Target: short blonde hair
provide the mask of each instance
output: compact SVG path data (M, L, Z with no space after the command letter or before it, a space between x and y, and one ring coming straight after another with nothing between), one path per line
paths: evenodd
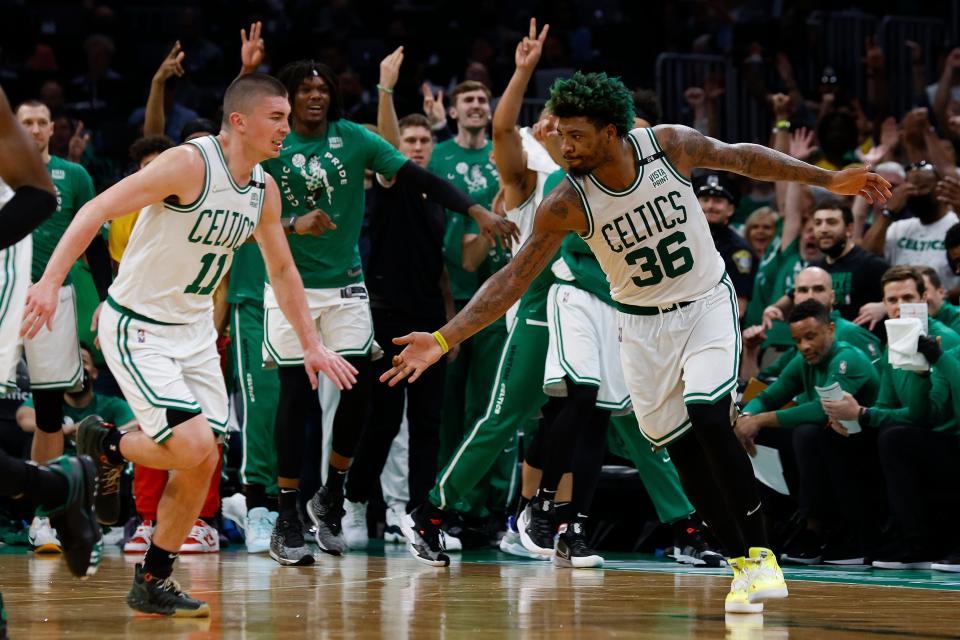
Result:
M747 218L744 225L744 236L747 237L752 227L756 226L760 223L760 219L772 215L775 221L780 218L777 211L768 206L763 206L753 211Z

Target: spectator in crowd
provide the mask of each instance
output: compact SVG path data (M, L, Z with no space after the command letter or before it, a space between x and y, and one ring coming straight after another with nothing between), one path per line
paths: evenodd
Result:
M80 115L91 129L96 129L105 124L110 124L110 120L127 102L124 98L124 79L113 67L113 58L116 52L114 41L106 35L96 33L87 37L83 46L86 62L86 71L72 80L70 88L71 101L68 106L73 113Z
M946 293L937 270L929 266L917 267L923 278L929 313L929 317L933 318L960 334L960 308L946 300Z
M746 219L743 235L754 255L761 258L765 256L777 234L777 227L778 217L776 211L769 207L764 206L754 210Z
M736 433L749 453L754 453L754 439L781 449L781 458L794 458L798 474L797 501L800 515L806 522L806 529L781 557L784 561L802 564L863 564L865 559L866 503L864 497L869 448L864 437L849 439L824 427L828 424L817 389L835 384L861 402L872 405L877 396L879 381L877 370L861 350L836 338L836 326L831 319L829 307L812 298L796 304L788 319L798 351L777 380L748 403L736 424ZM792 400L796 400L796 407L781 408ZM831 546L823 549L825 541Z
M957 430L957 416L950 411L932 411L927 420L915 421L920 405L943 406L943 400L931 396L929 381L917 372L891 367L886 351L881 360L880 390L875 403L864 403L847 393L839 401L823 401L823 408L831 419L831 426L842 435L849 435L839 420L857 420L863 428L881 428L878 439L878 447L882 469L885 477L890 510L898 526L900 535L897 546L874 560L873 567L885 569L929 569L936 550L929 547L928 531L916 516L917 507L914 503L921 499L921 493L915 477L906 476L904 471L913 468L914 453L923 449L911 450L911 439L920 430L949 433ZM884 272L881 283L886 314L893 319L900 318L900 304L917 303L925 300L924 280L916 268L908 265L897 265ZM960 346L960 335L933 318L929 318L926 335L935 339L933 344L939 344L941 349L950 350Z
M197 113L177 101L177 92L180 82L185 73L183 65L185 54L178 40L164 59L152 78L146 106L137 109L130 115L129 124L142 127L143 135L147 137L165 135L175 141L187 141L180 136L184 125L199 118Z

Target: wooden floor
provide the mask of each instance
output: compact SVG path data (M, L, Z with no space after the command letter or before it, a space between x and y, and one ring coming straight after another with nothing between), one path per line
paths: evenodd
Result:
M883 573L872 570L809 570L788 572L790 598L768 603L764 615L723 615L723 598L730 584L723 572L686 569L669 562L627 555L609 559L605 570L560 570L542 562L514 560L497 552L475 552L456 559L448 570L420 566L400 547L337 558L322 556L313 568L281 568L268 557L226 551L217 556L181 557L175 575L187 589L210 603L213 617L204 621L135 617L124 602L135 560L111 551L96 577L82 582L70 578L61 559L41 559L25 553L0 553L0 582L13 639L106 638L264 638L269 639L386 638L399 640L429 638L728 638L732 639L913 638L960 638L960 575L919 572Z

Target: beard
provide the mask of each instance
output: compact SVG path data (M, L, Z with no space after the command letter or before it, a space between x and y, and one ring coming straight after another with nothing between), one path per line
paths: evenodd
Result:
M572 166L568 167L568 173L576 177L584 177L590 174L593 168L582 165L579 166L575 167Z
M818 246L825 255L833 259L839 258L843 253L846 247L846 238L843 237L833 242L829 247L822 247L818 241Z

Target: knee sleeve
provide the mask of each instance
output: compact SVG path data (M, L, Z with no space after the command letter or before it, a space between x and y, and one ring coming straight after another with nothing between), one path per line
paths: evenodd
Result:
M347 458L353 457L361 437L369 406L372 363L367 356L353 356L345 359L357 369L356 383L351 390L341 392L340 400L336 412L333 425L332 447L334 452Z
M280 387L277 416L275 428L275 439L277 451L278 475L283 478L299 478L303 464L303 452L305 444L306 419L311 403L319 404L318 393L311 388L308 377L302 367L281 367L279 371Z
M36 416L37 429L45 433L56 433L62 430L63 416L63 390L37 390L32 393Z

